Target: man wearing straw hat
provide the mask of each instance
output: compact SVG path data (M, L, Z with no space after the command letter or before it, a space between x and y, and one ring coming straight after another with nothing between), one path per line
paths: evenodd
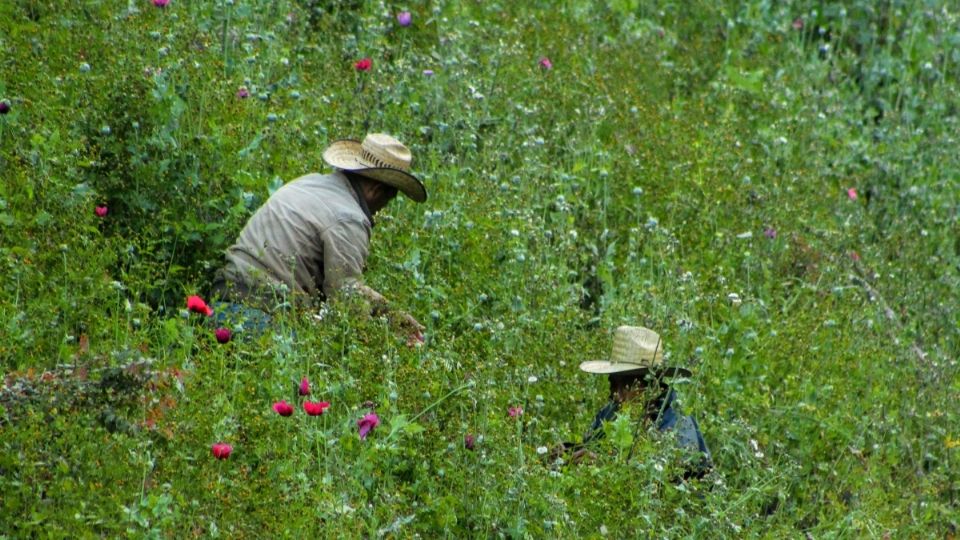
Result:
M588 373L608 375L610 387L610 402L600 410L581 444L564 443L562 450L573 450L572 461L577 462L589 455L588 445L604 436L604 424L614 420L622 407L628 403L642 406L645 421L650 422L660 432L670 432L674 434L676 443L690 458L686 463L686 477L701 477L712 468L711 456L695 419L691 416L683 416L675 402L675 394L664 379L679 376L690 376L689 370L679 367L665 365L663 361L663 345L659 335L652 330L643 327L621 326L615 330L612 352L608 360L585 361L580 364L580 369Z
M357 292L369 300L375 313L387 313L387 299L362 282L374 216L401 192L415 202L424 202L428 196L422 182L410 173L412 157L409 149L398 140L386 134L368 134L363 141L341 140L332 143L323 153L323 160L335 170L329 174L311 173L289 182L276 191L250 218L235 243L226 252L226 263L214 285L215 292L223 299L269 310L280 301L325 301L348 291ZM423 326L406 312L393 312L397 321L419 339Z

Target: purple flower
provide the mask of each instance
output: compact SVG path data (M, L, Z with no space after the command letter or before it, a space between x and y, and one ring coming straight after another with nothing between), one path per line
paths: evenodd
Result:
M516 418L522 415L523 414L523 410L521 406L517 406L513 407L508 408L508 415L512 418Z
M430 69L426 69L421 73L425 76L432 76L434 75L434 71Z
M548 70L552 69L552 64L551 60L547 57L541 57L538 63L540 67L546 70Z
M775 239L777 236L777 232L774 228L770 227L769 226L766 230L765 228L764 234L767 238L771 239Z
M249 94L250 96L248 89L244 86L240 86L236 94L237 98L241 99L245 99L249 97Z
M396 17L399 25L403 27L407 27L411 25L412 21L412 14L408 11L405 11L398 13Z
M473 450L475 445L475 439L473 435L468 432L464 437L464 447L468 450Z
M378 416L374 413L368 413L358 421L359 435L362 441L366 438L370 431L379 425L380 421Z
M153 5L159 8L164 8L169 4L170 0L152 0Z
M10 104L6 100L2 100L1 102L0 100L0 114L4 115L8 113L10 110Z

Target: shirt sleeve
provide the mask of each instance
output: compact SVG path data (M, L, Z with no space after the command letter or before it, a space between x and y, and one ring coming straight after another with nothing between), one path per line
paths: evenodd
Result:
M323 279L322 288L326 298L330 299L343 288L360 282L368 253L369 247L369 230L362 221L347 217L338 219L334 225L326 229L322 234L323 250Z

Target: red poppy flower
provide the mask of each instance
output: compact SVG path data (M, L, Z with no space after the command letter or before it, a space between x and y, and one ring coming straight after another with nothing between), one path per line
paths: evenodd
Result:
M372 67L372 62L371 58L367 57L360 60L355 63L354 66L358 71L370 71Z
M200 296L192 295L187 298L187 309L192 312L199 313L208 316L212 315L213 311Z
M278 414L282 416L287 417L292 415L294 411L293 407L284 400L282 400L273 404L273 410Z
M95 215L101 218L105 217L108 213L108 207L104 205L99 205L95 207Z
M310 394L310 385L307 377L303 377L299 385L298 390L300 396L306 396Z
M228 458L232 452L233 448L231 445L222 442L218 442L211 446L211 452L213 456L217 459L224 460Z
M318 416L323 414L326 409L330 407L330 402L315 402L305 401L303 404L303 408L306 413L311 416Z
M217 341L222 344L228 343L231 339L232 333L230 329L222 327L216 329L214 333Z

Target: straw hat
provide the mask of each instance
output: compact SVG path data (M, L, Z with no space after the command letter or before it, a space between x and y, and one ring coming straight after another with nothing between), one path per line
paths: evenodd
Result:
M580 364L580 369L588 373L607 374L644 370L653 370L665 376L688 376L692 373L688 370L683 368L666 366L663 362L663 344L659 335L654 331L643 327L621 326L615 330L612 352L609 360L603 360L585 361Z
M333 142L323 153L323 158L326 163L336 168L357 173L397 188L414 201L421 202L426 200L427 194L423 183L409 172L412 159L410 150L398 140L388 135L376 133L367 135L362 142L347 139Z

